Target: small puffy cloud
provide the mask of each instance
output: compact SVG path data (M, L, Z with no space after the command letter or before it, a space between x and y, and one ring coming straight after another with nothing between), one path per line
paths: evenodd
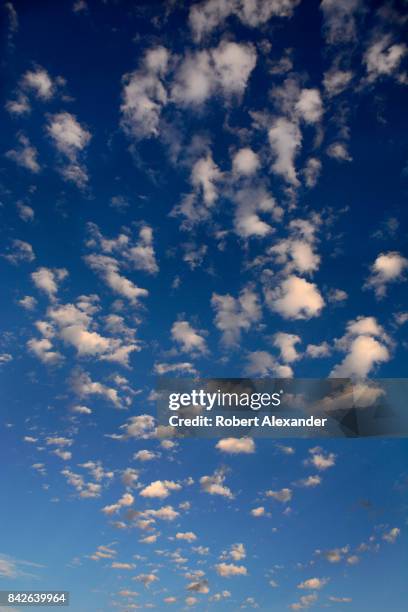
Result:
M31 274L32 281L38 289L48 295L49 299L54 300L58 289L58 283L65 279L67 277L68 273L66 269L58 269L56 268L52 269L44 267L41 267Z
M356 20L359 14L363 10L364 4L362 0L343 0L340 3L336 0L322 0L320 7L323 13L324 24L323 29L326 39L329 44L343 44L355 40L357 33L357 29Z
M318 158L314 157L310 157L306 162L306 164L303 170L304 179L305 179L306 186L310 188L314 187L317 183L321 172L322 164Z
M88 373L80 370L75 370L70 380L73 391L81 398L95 395L103 397L114 404L116 407L120 407L121 403L117 390L97 381L93 381ZM132 418L138 418L137 416Z
M374 289L376 296L380 298L384 297L386 293L387 284L404 280L404 273L408 266L408 259L404 257L399 253L394 251L394 252L383 253L378 256L371 267L370 275L365 284L364 287Z
M252 516L257 518L263 516L265 516L266 512L264 507L262 506L254 508L253 508L250 513Z
M222 173L213 159L211 154L208 150L207 153L194 162L191 172L190 181L193 191L184 196L181 201L171 212L171 216L178 216L185 217L181 228L188 229L198 223L207 220L209 217L218 197L218 186L223 176ZM188 243L185 246L187 252L184 258L189 264L192 269L196 266L195 260L202 261L204 255L207 249L197 249L193 243Z
M282 360L286 363L290 363L299 359L300 355L296 349L296 345L301 342L301 338L298 335L285 333L283 332L279 332L273 335L273 345L279 349Z
M327 155L330 157L339 161L347 161L349 162L353 160L349 153L346 144L341 142L335 142L330 144L327 150Z
M382 535L382 539L388 543L389 543L393 544L396 540L400 534L400 529L396 527L394 527L387 532Z
M248 437L240 438L235 438L231 437L222 439L215 445L217 449L228 454L251 454L255 452L255 444L253 439Z
M231 545L230 550L225 555L230 557L235 561L239 561L245 558L246 558L246 552L245 547L243 543L236 543Z
M313 124L318 122L321 120L323 113L323 105L319 89L302 89L297 103L296 104L295 109L302 119L307 123Z
M309 319L318 316L323 308L325 303L316 285L302 278L295 275L289 275L279 286L274 289L267 289L265 293L265 299L270 309L280 314L284 319Z
M320 476L318 475L310 475L310 476L297 482L297 486L305 488L313 488L321 484L322 480Z
M156 374L162 375L166 375L170 373L192 374L196 374L197 372L194 366L189 362L180 362L178 363L169 364L167 363L156 363L154 366L154 370Z
M197 535L192 532L177 532L175 538L178 540L182 540L186 541L190 543L196 540L197 540Z
M173 339L180 347L183 352L192 353L199 353L203 354L207 352L207 349L205 340L198 330L194 329L188 321L177 321L172 325L171 334Z
M211 304L216 313L215 320L215 325L222 333L222 341L225 346L230 347L239 344L242 331L248 331L252 325L260 320L261 316L261 310L257 294L251 288L245 288L240 294L237 299L228 294L226 295L212 294Z
M153 583L159 580L159 579L155 574L151 573L149 574L139 574L133 579L139 582L140 582L147 588Z
M333 453L326 453L319 447L315 447L309 450L311 457L306 462L306 464L312 465L319 470L323 471L335 465L336 455Z
M30 222L34 220L35 214L33 208L21 202L18 202L16 206L18 211L19 217L25 222Z
M159 135L159 129L161 110L167 102L168 98L163 79L167 71L170 58L169 52L162 46L152 47L147 51L138 70L128 74L123 77L124 87L123 85L121 110L122 116L121 123L122 127L127 134L137 139L153 137Z
M175 103L183 106L203 104L212 95L220 94L226 97L239 96L244 92L251 73L255 66L257 58L256 51L252 44L221 41L218 47L208 50L202 50L186 56L178 69L173 83L171 96Z
M92 410L89 407L81 405L76 405L71 408L71 411L77 414L82 414L87 415L92 414Z
M247 354L247 362L245 368L245 373L250 376L255 376L266 377L272 375L281 378L289 378L293 377L293 371L291 367L287 365L283 365L278 363L274 356L266 351L254 351Z
M85 260L91 269L95 271L103 280L108 287L115 293L127 299L134 305L138 305L140 298L149 295L147 290L139 287L119 272L119 263L115 258L97 254L92 254L85 257Z
M106 506L102 508L102 512L107 515L110 516L117 513L124 507L129 507L133 505L134 499L133 495L129 493L125 493L117 502L111 505Z
M386 362L390 359L390 354L388 346L389 340L383 330L374 317L360 317L355 320L351 321L347 324L347 330L345 335L341 339L337 341L337 347L347 353L342 362L334 367L330 375L331 377L364 379L373 368L377 365Z
M313 594L301 596L299 600L299 601L290 605L289 608L293 610L298 610L310 608L317 600L319 596L315 593L311 593Z
M234 16L240 20L243 24L249 27L257 27L268 22L273 17L291 17L295 8L299 4L300 0L285 0L281 1L259 0L255 3L244 0L203 0L200 2L196 3L190 8L189 19L189 25L197 42L222 25L230 16Z
M232 168L233 174L240 176L250 176L256 173L260 165L260 161L258 156L250 147L245 147L238 150L234 155L232 159Z
M333 68L324 74L323 84L326 92L329 97L333 97L338 95L344 91L349 85L353 77L353 73L350 71L341 70Z
M43 68L39 67L34 70L27 71L23 76L21 82L21 86L28 91L32 92L40 99L46 101L52 98L55 92L55 86L48 72Z
M46 338L38 339L32 338L27 342L27 346L30 352L34 354L42 363L49 365L57 365L63 360L63 356L57 351L53 350L53 345L51 341Z
M139 495L146 498L158 498L163 499L169 496L172 491L177 491L181 489L181 485L173 481L162 480L158 480L151 483L140 491Z
M274 499L282 503L288 503L292 498L293 493L292 493L291 489L287 488L281 488L283 489L277 491L269 490L265 492L265 495Z
M26 263L30 263L35 259L35 255L32 246L28 243L24 241L15 238L12 242L11 246L3 256L6 260L15 265L26 262Z
M87 171L80 161L80 154L88 145L91 138L91 133L84 127L79 122L73 114L66 112L63 112L48 116L48 122L46 128L48 134L58 152L66 158L66 162L61 169L61 173L64 179L72 182L80 188L84 187L88 180Z
M201 490L211 495L219 495L231 499L234 497L232 492L229 487L224 484L226 476L224 471L226 470L220 469L215 471L213 475L209 476L204 476L200 478L200 482Z
M408 47L403 43L393 43L390 35L384 34L374 39L364 54L364 61L367 73L367 80L370 84L380 77L391 76L397 72L402 60L407 53Z
M348 297L348 295L346 291L339 289L331 289L328 295L328 301L331 303L340 303L345 301Z
M305 354L309 357L314 358L312 359L318 358L325 357L330 355L331 351L330 347L328 343L324 341L320 344L309 344L306 349Z
M186 589L189 591L198 593L202 594L206 594L209 593L209 589L208 580L204 579L202 580L192 581L191 583L187 585Z
M321 589L328 583L329 579L327 578L311 578L304 581L297 585L297 588L301 589L314 590L319 590Z
M153 451L151 451L146 449L142 449L135 454L133 458L136 460L144 462L150 461L158 458L159 454Z
M247 568L244 566L231 563L223 563L225 562L215 565L215 569L219 576L228 578L230 577L242 575L247 575Z
M132 563L128 563L118 562L114 561L113 563L112 561L111 567L112 569L127 570L133 570L136 566Z
M272 170L293 186L298 186L299 182L295 166L295 159L301 147L302 137L298 124L290 121L286 117L282 117L275 120L268 132L269 143L274 157L274 161L272 166Z
M8 150L5 154L7 158L13 161L20 166L36 174L40 171L40 166L38 160L38 150L31 143L27 136L20 132L17 137L19 144L19 146L15 149Z
M234 220L234 225L236 233L243 238L258 237L263 237L271 233L274 229L260 215L268 215L276 222L281 220L283 213L283 209L277 205L275 200L263 185L257 186L247 186L238 190L233 194L232 199L236 205Z
M31 108L30 103L28 97L21 92L19 92L15 99L7 101L5 107L8 112L12 115L18 116L27 115L31 112Z

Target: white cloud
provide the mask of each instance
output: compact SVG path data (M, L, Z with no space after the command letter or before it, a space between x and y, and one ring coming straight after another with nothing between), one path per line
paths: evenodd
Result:
M223 563L215 564L215 568L218 574L222 577L229 577L243 575L247 575L247 568L244 566L231 563Z
M120 399L117 390L113 388L96 381L93 381L88 373L80 370L75 370L71 378L71 385L75 393L80 397L86 397L94 395L99 395L104 397L118 407L121 405Z
M18 116L23 115L27 115L31 112L31 108L28 97L21 92L18 92L17 96L15 99L7 101L5 107L10 114Z
M30 296L24 296L23 298L18 301L19 305L25 309L29 311L30 311L34 310L37 304L37 300L34 297Z
M319 590L321 589L328 583L329 579L327 578L310 578L298 584L297 588L301 589L314 590Z
M119 273L119 263L115 258L97 254L91 254L85 257L85 260L92 270L94 270L103 280L108 287L115 293L127 299L134 305L138 305L140 298L148 296L148 291L137 286L127 278Z
M26 205L21 202L17 202L16 206L18 211L19 217L25 222L30 222L34 220L35 215L34 210L30 206Z
M134 455L134 459L140 461L144 462L153 460L158 458L159 454L153 451L147 450L148 449L143 449L139 451Z
M393 544L396 540L400 534L400 529L395 527L383 534L382 539L387 542Z
M135 577L134 580L136 580L140 582L147 588L153 583L159 580L159 579L155 574L151 573L149 574L141 574Z
M328 343L324 341L320 344L309 344L306 349L306 356L313 358L318 358L325 357L330 355L331 351L330 347Z
M339 70L334 67L324 74L323 83L327 94L330 98L338 95L347 89L353 77L353 73L348 70Z
M251 514L252 516L257 518L258 517L265 516L265 508L262 506L254 508L251 510Z
M311 593L313 594L301 596L299 600L299 601L290 605L289 608L293 610L299 610L303 609L308 608L314 604L317 600L319 596L315 593Z
M176 104L184 106L191 105L201 105L211 96L219 94L229 98L233 96L241 96L245 90L251 73L255 66L257 58L255 48L250 44L221 41L218 47L208 50L203 50L187 56L178 69L172 87L172 99Z
M31 338L27 343L28 348L42 363L51 365L55 365L59 363L63 360L63 356L57 351L53 350L53 346L50 340L45 338L39 339Z
M317 470L323 471L335 465L336 455L333 453L326 453L319 447L315 447L311 449L310 448L309 452L311 456L305 463L307 465L313 465Z
M352 161L352 158L348 151L345 143L339 142L334 142L327 148L327 152L328 156L339 161Z
M184 540L190 543L196 540L197 540L197 535L192 532L177 532L175 538L178 540Z
M328 43L333 44L346 43L355 40L357 35L356 18L358 14L363 8L363 4L362 0L343 0L339 2L336 0L322 0L320 7L323 12L324 20L324 32Z
M205 340L202 335L200 335L199 331L193 328L188 321L176 321L171 328L171 334L173 339L180 347L183 352L192 353L199 353L203 354L207 352L207 348Z
M201 490L211 495L219 495L231 499L234 497L229 487L224 484L226 476L224 469L220 469L215 471L213 475L209 476L204 476L200 478L200 482Z
M280 221L283 214L283 209L277 205L274 199L263 186L247 186L236 191L232 197L236 204L236 208L234 218L234 225L236 233L243 238L248 238L252 236L263 237L272 232L273 228L264 220L259 215L260 212L272 217L274 221Z
M73 114L66 112L62 112L49 116L46 128L48 134L57 150L66 157L67 162L62 166L61 171L63 177L67 180L73 182L80 188L84 187L89 179L86 170L80 163L80 154L88 145L91 138L91 133L79 123L77 119Z
M207 154L196 161L192 168L190 179L193 188L192 192L184 196L180 204L175 207L172 212L172 216L180 215L186 218L182 227L188 228L196 223L205 220L210 216L210 212L214 205L218 197L218 185L223 176L221 171L215 163L210 152L207 152Z
M287 488L281 488L283 489L277 491L269 490L265 492L266 497L271 497L276 500L282 503L288 503L292 498L292 493L291 489Z
M245 367L245 371L247 375L265 377L272 375L278 377L285 378L289 378L293 377L293 372L291 366L279 364L275 358L271 354L266 351L254 351L247 354L247 363Z
M35 255L32 246L28 243L24 241L18 239L14 239L11 246L3 256L6 260L15 265L26 262L29 263L35 259Z
M307 488L313 488L321 484L322 480L320 476L318 475L312 475L300 480L296 483L297 486Z
M215 320L215 325L222 333L222 340L225 345L230 347L239 344L242 331L248 331L252 325L261 319L261 310L257 294L249 288L244 288L237 299L229 295L223 295L213 294L211 300L211 304L216 313Z
M373 288L377 297L381 298L386 295L387 284L390 283L405 280L404 275L405 270L408 268L408 259L404 257L398 252L388 252L379 255L371 267L370 275L364 286L366 288Z
M255 444L253 439L248 437L242 438L235 438L231 437L221 439L216 445L217 449L228 454L251 454L255 452Z
M353 321L350 321L347 325L347 332L341 339L337 341L337 347L347 353L342 363L334 367L330 375L332 377L346 378L351 377L353 378L364 379L373 368L380 363L387 362L390 358L390 353L387 344L389 341L383 330L374 317L360 317Z
M305 166L303 170L303 174L305 179L306 186L310 188L314 187L317 183L321 172L322 164L318 158L314 157L310 157L307 161Z
M159 134L160 115L163 107L167 102L167 93L162 80L167 71L170 55L168 51L162 46L158 46L147 51L138 70L124 76L124 85L122 93L122 102L121 109L122 117L121 124L126 133L138 139L151 137Z
M302 89L298 100L296 104L295 109L306 123L314 124L320 121L323 115L323 105L319 89L314 88L312 89Z
M27 71L22 78L21 84L23 88L32 92L40 99L45 101L51 99L55 92L55 86L51 78L48 73L44 68L39 67L34 70Z
M15 149L8 150L5 154L7 158L12 160L20 166L27 169L36 174L40 171L40 166L37 159L38 153L37 149L31 143L27 136L20 132L17 137L20 146Z
M181 362L177 363L170 364L166 363L156 363L154 366L154 372L160 375L165 375L171 373L175 373L175 372L187 374L196 374L197 372L194 366L189 362Z
M272 170L277 174L284 178L288 183L295 186L299 186L295 165L295 158L301 147L302 136L299 127L296 122L292 122L283 116L275 120L268 132L269 143L275 159L272 166Z
M296 349L296 344L300 343L301 339L298 335L290 334L282 332L277 332L273 337L273 345L278 348L279 348L282 360L286 363L290 363L299 359L300 355Z
M173 481L162 480L158 480L151 483L140 491L139 494L140 496L148 498L158 498L163 499L169 496L172 491L176 491L181 489L181 485Z
M407 45L402 43L398 44L392 44L391 36L386 34L376 38L368 48L364 55L364 62L366 66L368 82L372 83L377 79L383 76L392 76L398 69L402 60L405 56L408 50Z
M198 42L204 37L223 24L226 19L231 16L235 16L245 25L251 27L256 27L265 23L273 17L291 17L296 6L299 4L300 0L257 0L257 2L248 2L248 0L205 0L195 4L190 8L189 23L195 38Z
M280 314L284 319L308 319L318 316L323 308L325 303L316 285L294 275L290 275L289 277L282 281L280 285L274 289L267 289L265 292L265 299L270 309Z
M56 268L52 269L44 267L41 267L31 274L32 280L37 288L47 294L51 300L55 299L56 294L58 290L58 283L66 278L68 274L67 269L60 269Z
M252 149L248 147L244 147L236 151L232 159L232 170L234 174L241 176L250 176L256 173L260 165L260 161L258 156Z

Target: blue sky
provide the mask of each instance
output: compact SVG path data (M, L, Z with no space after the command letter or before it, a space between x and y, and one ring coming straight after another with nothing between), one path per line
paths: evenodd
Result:
M141 609L270 610L335 608L358 612L403 611L406 600L407 440L247 440L162 440L155 424L155 376L350 377L364 389L369 377L405 377L408 319L406 298L407 94L406 2L364 2L360 0L204 0L197 2L61 1L57 2L5 2L2 11L2 137L0 185L2 303L0 373L2 393L0 589L69 589L74 612Z

